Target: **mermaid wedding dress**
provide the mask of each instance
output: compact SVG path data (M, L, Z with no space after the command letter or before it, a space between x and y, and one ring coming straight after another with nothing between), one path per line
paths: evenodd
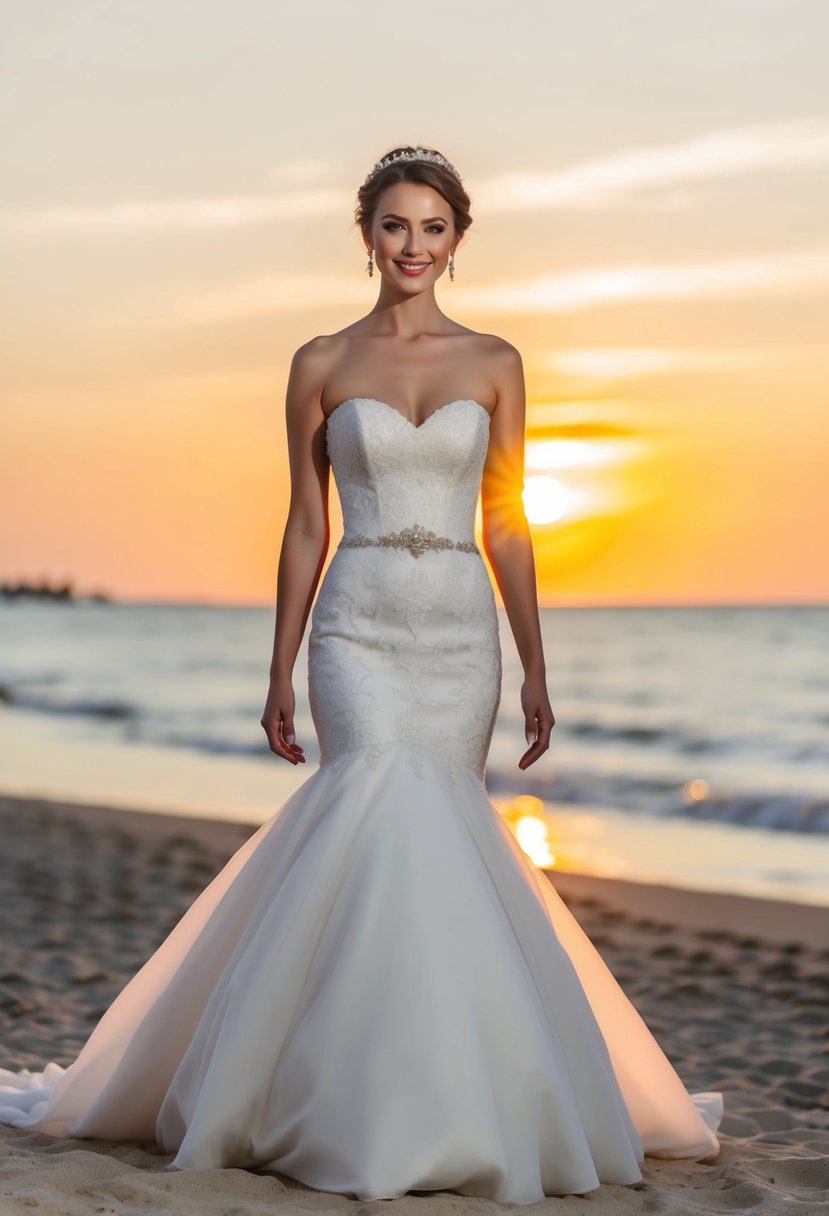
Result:
M640 1180L643 1156L699 1159L717 1154L722 1093L690 1094L554 887L528 857L486 795L485 764L500 698L501 656L493 587L473 538L474 516L489 436L489 414L475 400L450 401L417 427L392 407L368 397L340 403L327 422L328 450L343 509L345 533L319 588L308 641L308 693L320 747L320 766L239 849L106 1011L68 1069L51 1060L41 1072L0 1070L0 1121L59 1137L154 1140L174 1157L168 1169L247 1167L282 1173L317 1189L372 1199L442 1189L518 1204Z

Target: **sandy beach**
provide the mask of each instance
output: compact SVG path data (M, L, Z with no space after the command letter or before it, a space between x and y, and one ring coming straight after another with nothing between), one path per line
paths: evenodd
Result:
M549 1197L541 1207L589 1205L598 1213L782 1212L816 1214L829 1208L829 909L553 872L550 878L607 962L690 1090L723 1090L725 1103L720 1155L703 1162L668 1162L645 1157L642 1182L632 1187L606 1185L584 1196ZM0 796L0 907L5 931L0 981L0 1065L40 1070L48 1060L69 1065L104 1010L255 826ZM25 1213L73 1216L90 1213L255 1216L276 1211L351 1211L383 1203L435 1213L500 1209L498 1204L445 1192L368 1203L315 1191L287 1177L237 1169L164 1173L170 1155L151 1143L64 1140L1 1126L0 1216Z

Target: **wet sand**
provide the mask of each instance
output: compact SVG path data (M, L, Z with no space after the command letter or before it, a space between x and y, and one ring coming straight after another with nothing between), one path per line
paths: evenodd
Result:
M807 1213L829 1212L829 909L551 872L549 876L647 1023L689 1090L723 1090L725 1103L720 1155L705 1162L671 1162L645 1157L642 1182L632 1187L605 1185L584 1196L550 1197L538 1208L589 1205L598 1213ZM257 826L152 814L0 795L0 910L4 932L0 972L0 1066L41 1070L49 1059L68 1066L111 1001L167 935L190 904ZM261 1216L275 1212L352 1210L388 1204L433 1215L503 1209L497 1204L444 1191L368 1203L314 1190L284 1176L237 1169L164 1173L171 1157L151 1142L63 1140L0 1125L0 1216L168 1213L172 1216Z

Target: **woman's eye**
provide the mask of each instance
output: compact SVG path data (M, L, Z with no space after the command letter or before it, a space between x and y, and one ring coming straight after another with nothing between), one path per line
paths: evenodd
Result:
M389 230L402 226L397 222L391 221L383 224L384 229ZM439 234L441 234L444 230L443 226L437 225L430 225L427 230L432 230Z

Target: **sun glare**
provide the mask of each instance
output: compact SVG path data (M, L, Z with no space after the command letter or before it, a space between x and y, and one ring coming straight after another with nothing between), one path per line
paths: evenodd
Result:
M530 523L541 524L551 523L561 518L565 513L567 502L567 493L561 483L554 477L548 474L534 474L525 478L522 498L527 519Z

